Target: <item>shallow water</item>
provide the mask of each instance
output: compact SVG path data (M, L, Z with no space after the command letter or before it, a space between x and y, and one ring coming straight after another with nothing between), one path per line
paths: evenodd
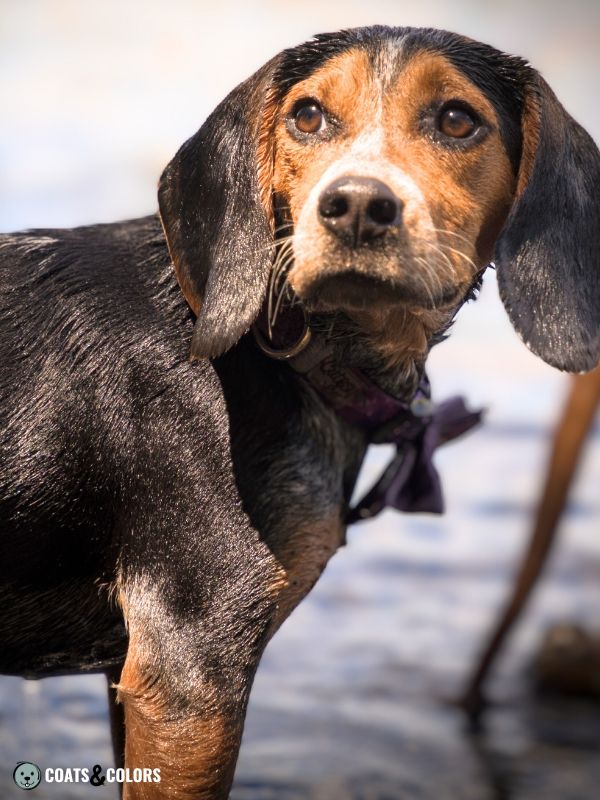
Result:
M542 702L531 692L526 669L546 626L562 618L597 625L600 606L600 429L591 440L563 527L562 539L542 584L501 661L491 689L498 703L490 712L485 736L468 736L462 715L445 701L457 693L486 631L509 587L512 571L525 541L547 451L547 438L566 388L565 379L527 353L508 325L490 274L481 299L464 310L451 338L432 354L430 372L436 398L458 391L488 410L485 427L438 453L449 510L444 517L386 515L349 531L349 545L334 557L316 588L287 621L267 649L255 682L232 798L244 800L595 800L600 779L600 709L584 703ZM6 110L0 128L0 229L71 224L138 215L154 210L155 182L162 166L227 90L277 50L317 31L375 22L445 26L526 55L541 69L570 109L593 132L600 133L600 107L592 102L600 63L598 3L507 2L369 1L238 4L224 0L216 8L191 0L162 2L89 4L0 0L0 107ZM32 682L0 677L0 800L22 797L10 776L17 761L29 759L43 766L109 766L111 758L103 677L89 676ZM34 798L85 798L95 794L88 785L41 785ZM371 454L363 481L367 485L388 456L384 449ZM106 785L99 796L112 796Z

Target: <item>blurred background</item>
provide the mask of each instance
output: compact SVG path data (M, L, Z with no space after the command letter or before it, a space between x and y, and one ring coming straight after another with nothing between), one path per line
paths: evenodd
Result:
M600 782L600 711L585 701L542 701L529 689L528 665L547 625L565 619L592 626L600 617L600 439L598 426L590 439L549 569L494 675L491 690L498 702L488 715L485 736L468 736L462 715L444 701L458 693L485 634L508 591L516 563L528 535L548 453L550 435L568 386L567 378L531 356L513 333L500 303L493 273L488 272L481 298L463 309L449 341L437 347L430 358L430 374L436 399L457 391L488 410L485 427L438 453L449 508L445 517L384 515L349 531L349 546L334 557L317 587L293 614L268 647L254 686L233 796L234 800L376 800L514 800L593 800ZM0 230L73 225L139 216L156 211L156 182L164 165L230 89L278 51L322 31L374 23L450 28L528 58L543 74L571 114L600 141L600 4L595 0L547 1L341 0L337 1L149 0L0 0ZM78 767L112 763L103 677L88 676L32 682L0 677L0 799L20 796L10 777L17 760L30 760L42 766ZM36 797L87 797L89 785L39 786ZM384 447L371 454L362 480L366 485L389 456Z

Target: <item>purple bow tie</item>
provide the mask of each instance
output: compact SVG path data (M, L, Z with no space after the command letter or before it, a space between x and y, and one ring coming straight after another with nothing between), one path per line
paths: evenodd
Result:
M434 451L441 445L458 437L471 429L481 421L482 411L469 412L462 397L453 397L437 405L431 402L429 383L424 375L411 402L405 403L389 395L356 368L338 366L332 359L301 354L292 364L336 411L345 420L367 431L370 444L392 443L396 445L396 454L374 485L360 501L348 511L346 522L351 523L371 518L387 507L406 512L444 513L444 502L440 478L433 461Z
M388 506L404 512L426 512L440 514L444 512L444 501L439 473L433 462L433 454L437 447L463 434L479 423L482 415L480 411L469 412L462 397L457 396L431 407L431 413L426 416L418 416L409 408L403 411L393 420L375 432L374 443L395 443L396 454L374 485L347 514L346 521L350 523L371 518Z

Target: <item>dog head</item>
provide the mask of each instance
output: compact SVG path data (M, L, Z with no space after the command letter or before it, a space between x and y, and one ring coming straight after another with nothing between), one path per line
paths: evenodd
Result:
M192 356L216 356L232 346L259 315L273 270L285 273L285 280L311 313L343 312L366 332L383 358L392 361L408 349L412 358L424 357L430 336L451 318L488 262L496 262L501 296L516 330L533 351L558 368L576 371L592 368L600 359L600 192L600 154L589 136L567 114L540 75L522 60L445 31L376 27L323 35L277 56L227 97L196 134L184 145L162 175L159 190L160 213L181 289L198 318L192 344Z

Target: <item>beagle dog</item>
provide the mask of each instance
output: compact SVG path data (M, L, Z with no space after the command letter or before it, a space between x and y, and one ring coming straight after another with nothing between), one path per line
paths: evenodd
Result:
M600 156L591 138L566 113L542 77L522 60L453 33L427 29L372 27L321 35L279 54L230 94L167 165L159 184L159 216L68 230L34 230L0 238L0 528L2 532L1 670L33 678L76 671L105 671L114 682L116 742L128 768L160 769L161 782L126 784L125 798L225 798L231 786L250 688L264 647L282 621L309 590L343 540L350 499L362 458L383 419L401 436L420 415L427 351L442 337L492 259L497 267L501 296L514 326L534 353L561 369L577 371L594 367L600 355ZM352 417L363 396L376 408ZM381 412L384 404L399 409L401 423Z

